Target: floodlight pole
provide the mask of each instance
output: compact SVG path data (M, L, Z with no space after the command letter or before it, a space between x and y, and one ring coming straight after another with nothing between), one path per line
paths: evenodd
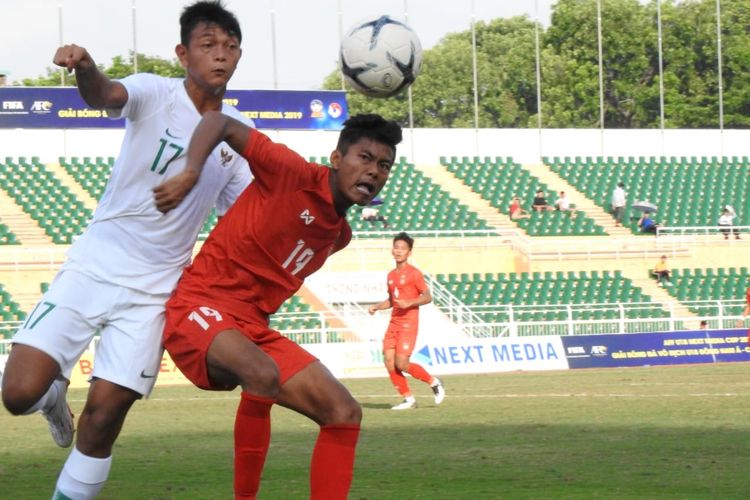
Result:
M721 31L721 9L720 0L716 0L717 51L718 94L719 100L719 119L720 141L720 156L724 155L723 140L724 119L723 98L723 83L722 54Z
M539 162L541 163L543 155L542 154L542 126L543 122L542 117L541 77L540 45L539 40L539 21L538 0L534 0L535 18L535 25L534 29L535 39L535 61L536 83L537 115L538 137L538 150Z
M478 77L477 62L475 17L475 1L472 0L471 5L471 26L472 48L473 85L474 111L475 143L476 156L479 157L479 114L478 91Z
M658 47L659 80L660 110L661 151L661 155L663 158L665 152L664 147L664 133L665 125L664 102L663 64L663 39L662 32L661 9L661 0L657 0L657 25Z
M273 88L278 90L277 65L276 28L275 17L275 2L276 1L272 0L271 5L270 11L271 23L271 32L272 54L273 82Z
M338 31L339 39L338 37L339 47L341 47L343 36L343 12L342 7L341 0L337 0L338 18ZM343 71L339 71L341 86L341 90L345 90L345 81Z
M132 0L132 25L133 47L133 73L138 73L138 61L137 42L136 19L136 0Z
M58 24L59 42L58 46L61 47L63 46L63 9L62 0L58 1ZM66 69L61 67L59 70L60 78L60 85L63 86L65 85L66 75Z
M602 28L601 5L601 0L597 0L597 29L598 51L599 81L599 99L600 121L600 155L604 157L604 127L605 123L604 114L603 85L603 71Z
M408 114L410 134L411 150L411 161L416 163L414 155L414 126L413 107L413 103L412 86L410 85L407 90L408 106ZM404 0L404 16L406 24L408 25L408 20L409 16L408 9L408 0Z

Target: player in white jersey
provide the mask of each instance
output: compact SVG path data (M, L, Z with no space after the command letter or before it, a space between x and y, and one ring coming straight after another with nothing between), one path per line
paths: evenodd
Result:
M69 447L73 439L73 417L65 398L73 367L98 330L100 334L87 400L78 422L76 442L59 476L53 498L85 499L97 496L108 477L113 446L132 403L151 392L161 364L164 305L190 258L197 236L213 206L223 213L250 182L250 171L244 159L225 144L218 145L204 166L208 175L201 175L193 190L177 188L162 195L161 203L180 205L165 215L156 209L153 189L169 178L189 178L184 172L187 148L194 129L204 112L214 110L242 119L240 112L222 103L225 90L241 56L239 21L217 1L200 1L184 9L180 19L181 41L175 51L187 74L183 80L138 73L115 82L100 72L85 48L70 44L57 49L53 62L75 73L80 94L91 107L108 110L110 116L127 118L123 144L102 199L85 233L70 247L68 259L16 335L2 381L2 402L13 415L43 412L57 445Z

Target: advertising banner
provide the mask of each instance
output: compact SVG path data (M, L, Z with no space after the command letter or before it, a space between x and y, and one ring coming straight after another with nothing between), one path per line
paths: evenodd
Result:
M616 335L591 335L562 337L562 341L570 368L617 367L709 363L743 361L750 361L750 351L746 330L703 330L662 333L624 334Z
M349 115L344 91L228 90L223 101L235 107L247 117L253 120L258 129L312 129L339 130ZM0 128L46 128L61 129L84 128L124 128L125 119L109 119L106 111L89 108L80 96L77 89L72 87L2 87L0 91Z
M520 370L545 370L568 369L568 364L560 337L552 336L542 337L490 338L441 341L431 342L418 347L410 358L414 361L429 367L428 371L440 374L479 373L502 372Z

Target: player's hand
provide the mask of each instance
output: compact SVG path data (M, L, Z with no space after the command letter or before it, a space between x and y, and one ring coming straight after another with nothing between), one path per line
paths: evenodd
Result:
M374 305L372 305L368 307L368 312L370 315L374 315L374 314L377 310Z
M77 71L85 71L95 64L93 60L85 48L73 44L69 44L58 48L53 58L53 63L60 67L66 68L69 74L75 69Z
M198 180L198 175L193 170L186 170L176 175L153 189L154 196L156 207L160 212L165 213L177 207L185 198Z
M404 309L411 307L412 303L409 301L402 299L394 299L394 302L399 308Z

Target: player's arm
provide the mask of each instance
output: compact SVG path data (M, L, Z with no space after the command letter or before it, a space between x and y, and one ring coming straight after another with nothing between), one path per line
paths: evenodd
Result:
M172 177L154 189L155 204L158 210L165 213L177 207L188 194L199 178L207 158L218 144L225 142L237 152L242 153L245 149L251 128L243 123L217 111L210 111L204 114L194 131L188 149L186 167L182 172Z
M425 288L416 299L410 300L400 299L396 299L396 302L402 309L406 309L414 307L418 307L430 303L432 300L432 296L429 288Z
M58 48L53 58L53 64L67 69L69 73L75 70L76 81L80 95L89 106L96 109L120 109L126 104L128 97L126 87L119 82L110 79L98 69L93 59L85 48L70 43Z
M380 310L384 310L388 309L392 307L392 304L390 298L383 301L370 305L368 309L369 314L373 315L376 311Z

